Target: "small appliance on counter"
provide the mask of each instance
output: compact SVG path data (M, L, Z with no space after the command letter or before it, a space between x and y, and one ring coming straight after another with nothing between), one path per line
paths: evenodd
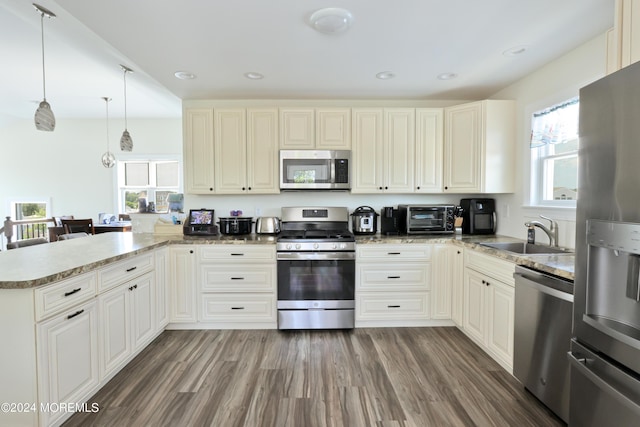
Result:
M257 234L277 234L281 231L280 222L280 218L276 217L258 217L256 221L255 232Z
M218 235L218 228L214 223L214 209L201 209L191 209L183 227L183 235L198 235L203 236Z
M455 233L455 216L459 209L453 205L441 204L439 205L398 205L399 217L399 228L400 232L408 234L450 234Z
M252 230L253 217L246 217L232 216L230 217L220 217L218 222L220 229L220 234L231 235L240 235L251 234Z
M462 211L462 216L463 220L462 227L462 234L477 235L482 235L495 234L497 226L497 219L495 207L495 199L490 199L471 198L467 199L461 199L460 204Z
M377 219L378 215L372 207L368 206L360 206L351 213L352 227L353 234L360 235L375 234L377 231Z
M381 231L380 229L382 235L397 235L400 233L399 228L399 212L397 208L391 207L382 207L380 217L381 227Z

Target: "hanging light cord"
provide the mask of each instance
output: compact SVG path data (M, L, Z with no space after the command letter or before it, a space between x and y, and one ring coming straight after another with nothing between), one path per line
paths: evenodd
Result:
M127 70L128 69L124 68L124 104L125 124L125 130L129 129L128 128L127 121L127 91L126 78Z
M107 96L103 99L105 100L106 108L106 126L107 146L107 152L109 152L109 112L108 105L110 100Z
M46 97L45 66L45 58L44 37L44 27L43 22L45 14L41 11L41 35L42 57L42 63L43 85L43 97L44 101L46 101Z

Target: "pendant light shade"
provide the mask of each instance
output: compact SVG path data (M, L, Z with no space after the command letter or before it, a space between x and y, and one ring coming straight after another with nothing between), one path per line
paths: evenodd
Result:
M112 168L115 164L115 158L112 152L110 152L109 145L109 114L108 105L112 98L105 97L101 97L105 101L106 107L106 129L107 147L107 151L102 155L101 159L102 163L105 168Z
M125 129L120 140L120 147L122 151L131 152L133 147L133 142L131 137L127 129L127 103L126 80L126 74L129 72L134 72L131 69L121 64L121 67L123 71L124 89L125 114Z
M45 66L44 30L44 24L43 26L44 17L53 18L57 16L54 13L43 7L34 3L32 4L41 16L41 35L42 57L43 92L43 101L41 101L35 113L34 119L36 128L37 130L46 131L53 131L55 127L55 117L49 103L46 100L46 89Z

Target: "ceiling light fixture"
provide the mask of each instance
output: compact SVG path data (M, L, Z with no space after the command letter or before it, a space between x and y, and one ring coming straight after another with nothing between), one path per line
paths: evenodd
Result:
M524 53L528 50L528 46L524 45L520 45L508 49L502 52L504 53L501 53L505 56L516 56Z
M256 80L263 79L264 77L264 75L260 73L256 72L248 72L244 74L245 77L249 79Z
M43 7L37 4L33 3L34 8L41 14L41 35L42 57L43 92L43 101L40 102L34 117L35 125L37 130L46 131L53 131L56 123L54 115L49 104L46 100L46 89L45 66L44 30L43 21L45 16L52 18L57 17L54 13Z
M115 158L112 152L110 152L109 141L109 112L108 105L112 98L105 97L101 97L105 101L106 107L106 131L107 147L107 151L102 155L101 159L102 163L105 168L112 168L115 164Z
M174 74L175 77L182 80L188 80L195 79L197 76L195 74L185 71L176 71Z
M131 152L133 147L133 142L127 128L127 99L126 74L129 72L133 72L133 70L121 64L120 65L123 71L124 89L124 107L125 129L120 140L120 147L122 151Z
M442 73L437 76L437 78L440 80L451 80L457 78L458 75L455 73Z
M395 75L393 72L389 71L383 71L385 72L380 72L376 74L376 78L383 80L387 80L392 79L396 76Z
M337 34L342 33L349 29L354 20L353 15L348 10L340 8L325 8L316 11L310 16L309 21L310 25L319 32L327 34Z

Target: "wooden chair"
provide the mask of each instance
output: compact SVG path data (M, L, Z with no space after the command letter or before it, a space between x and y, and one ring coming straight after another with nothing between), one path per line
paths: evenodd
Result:
M131 219L129 214L119 214L118 217L118 221L122 222L123 221L131 221Z
M64 234L58 236L58 241L61 241L73 239L85 237L86 237L90 236L87 233L83 232L74 232L76 233Z
M42 244L45 243L50 243L47 239L43 237L38 237L40 238L33 238L20 240L13 242L7 243L6 247L7 247L8 251L9 249L13 249L36 245Z
M74 216L72 215L68 215L64 216L53 216L54 224L54 226L61 227L63 226L61 221L63 220L70 219L74 219Z
M66 234L73 233L83 232L89 234L95 234L95 230L93 225L93 221L90 217L89 219L62 219L61 222Z

